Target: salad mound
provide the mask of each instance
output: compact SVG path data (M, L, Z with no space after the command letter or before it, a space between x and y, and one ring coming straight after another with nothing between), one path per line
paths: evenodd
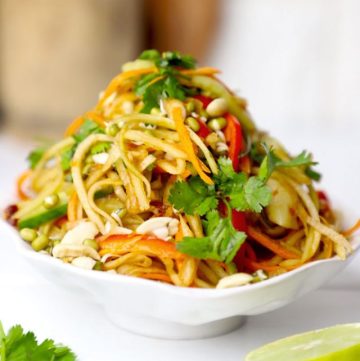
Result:
M98 103L93 108L76 119L69 125L62 140L54 144L37 148L28 156L29 168L18 179L19 202L7 208L7 219L19 229L20 235L36 251L47 254L78 267L143 278L185 287L226 288L258 282L294 269L312 261L338 256L344 260L351 249L348 238L355 229L341 232L327 196L314 185L320 178L310 153L305 151L292 157L278 141L256 127L247 109L247 102L229 89L217 78L218 70L210 67L197 67L195 59L177 52L160 53L155 50L146 50L136 60L123 65L123 71L114 78L100 95Z

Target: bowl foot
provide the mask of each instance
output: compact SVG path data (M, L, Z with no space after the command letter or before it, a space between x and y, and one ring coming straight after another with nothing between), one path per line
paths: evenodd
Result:
M108 317L114 324L126 330L139 335L156 338L167 339L199 339L219 336L230 332L238 328L244 324L246 317L244 316L237 316L198 325L191 325L168 321L139 314L123 313L113 312L113 310L108 310Z

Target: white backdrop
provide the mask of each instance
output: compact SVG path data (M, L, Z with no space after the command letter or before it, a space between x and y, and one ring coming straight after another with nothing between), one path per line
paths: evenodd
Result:
M340 128L346 131L355 127L360 136L359 120L360 116L360 0L223 0L223 10L220 29L207 63L224 70L222 77L232 87L240 90L241 94L249 100L251 111L260 127L278 132L284 126L291 129L300 128L311 130L315 126L318 130L325 126L334 130Z

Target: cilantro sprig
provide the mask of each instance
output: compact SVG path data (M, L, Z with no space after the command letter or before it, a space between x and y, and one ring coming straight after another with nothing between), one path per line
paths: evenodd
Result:
M189 215L198 215L207 217L204 221L206 237L185 237L181 242L177 243L177 248L183 253L202 259L212 259L229 263L232 261L241 245L246 240L246 233L237 231L233 226L231 216L231 208L240 211L261 212L262 209L269 204L271 197L271 191L266 185L264 180L256 176L249 177L244 173L236 173L233 168L231 160L227 158L218 159L219 173L213 177L215 184L210 186L206 184L197 176L190 177L186 182L182 181L176 182L170 190L169 201L175 208ZM224 203L228 209L227 216L222 218L217 208L220 201Z
M160 52L154 49L144 50L140 55L138 59L149 60L153 61L155 65L159 68L164 68L172 66L184 68L189 69L195 68L196 64L196 60L192 56L188 55L184 55L177 51L168 51L161 54Z
M240 247L246 239L246 233L236 231L231 222L230 217L221 218L219 212L215 210L211 210L206 216L206 237L199 238L195 237L185 237L182 241L177 244L177 249L181 252L188 255L202 259L211 259L227 263L232 261Z
M177 209L182 211L186 214L191 215L197 214L198 215L203 216L210 211L217 208L218 202L215 187L212 185L208 185L202 181L198 175L190 178L188 182L176 182L171 189L169 197L169 202Z
M181 84L178 79L179 77L183 77L177 69L180 68L190 69L195 67L196 63L195 59L187 55L183 55L178 52L165 52L162 54L155 50L146 50L140 55L139 59L144 59L153 61L159 72L145 75L139 79L135 86L135 93L142 98L144 105L141 111L143 113L150 113L153 108L159 107L160 99L163 98L175 98L180 100L184 100L187 94L192 94L192 89L186 87Z
M222 193L224 199L228 198L230 206L238 211L247 211L260 213L263 208L268 205L271 199L271 192L270 188L266 186L266 180L256 176L247 177L245 173L236 173L233 169L231 160L227 158L220 158L218 162L219 166L219 175L215 176L215 182Z
M277 169L282 168L305 167L305 173L312 179L319 181L321 177L319 173L312 169L311 167L319 163L313 161L311 154L304 150L300 154L293 158L288 161L284 161L279 158L275 153L273 149L269 147L266 143L254 143L251 154L252 158L260 164L259 173L259 178L266 182L270 177L273 172Z
M47 339L40 343L37 340L33 332L24 332L23 328L19 325L12 327L6 334L0 321L0 360L3 361L76 361L76 355L66 346L55 344L54 340Z
M210 186L206 184L197 176L190 177L186 182L182 181L176 182L170 190L169 201L176 209L184 212L185 214L192 215L196 214L202 216L212 210L216 209L220 200L224 201L228 201L231 207L239 211L261 212L262 208L269 204L271 196L271 192L263 180L255 176L249 177L244 173L236 173L233 168L231 160L223 157L218 160L219 170L219 174L214 176L214 185Z

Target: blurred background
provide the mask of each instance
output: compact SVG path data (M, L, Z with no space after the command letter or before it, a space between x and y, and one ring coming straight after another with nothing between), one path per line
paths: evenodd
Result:
M0 173L6 171L7 177L0 177L0 199L13 199L15 177L26 167L25 159L30 149L44 141L58 139L72 119L90 109L96 102L99 93L120 70L123 63L137 57L143 49L176 50L194 55L201 65L216 66L224 72L219 77L249 101L249 108L258 126L271 132L295 155L303 149L311 150L323 176L325 188L340 200L348 199L357 209L360 202L360 58L360 0L101 0L0 0L0 106L1 110L0 143Z
M160 50L177 50L195 55L201 64L208 64L223 69L222 79L249 100L250 110L260 127L278 132L285 128L305 128L315 130L323 127L359 129L360 105L358 98L360 94L360 0L196 0L0 0L0 101L3 129L36 134L59 134L72 119L95 105L98 94L121 68L121 64L136 57L144 48L156 48Z

